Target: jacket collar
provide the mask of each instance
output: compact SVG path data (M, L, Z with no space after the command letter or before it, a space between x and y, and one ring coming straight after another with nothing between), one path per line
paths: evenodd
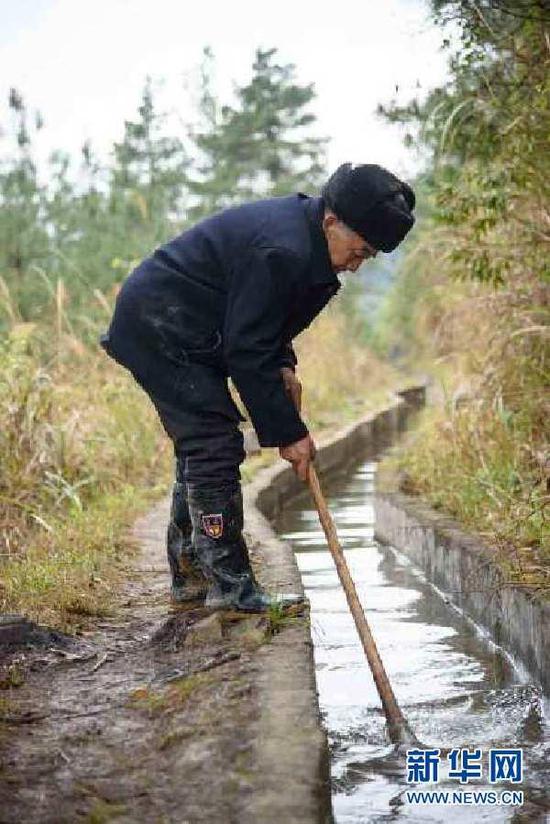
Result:
M298 196L301 200L307 218L310 233L312 253L312 263L310 279L312 283L320 284L324 283L333 285L336 291L340 288L341 284L332 268L326 239L322 227L322 222L325 206L322 198L313 198L299 192Z

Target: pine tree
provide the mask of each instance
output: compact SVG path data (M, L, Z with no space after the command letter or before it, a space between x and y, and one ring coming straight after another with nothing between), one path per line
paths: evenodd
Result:
M28 293L32 286L29 271L33 264L41 262L48 255L49 243L48 234L43 224L44 191L39 182L32 149L32 138L42 127L42 117L37 113L34 118L34 123L29 126L29 114L22 97L16 89L12 88L9 94L9 105L13 118L13 133L15 145L10 156L3 158L0 168L0 271L5 278L19 313L25 318L29 317L30 307Z
M203 129L191 135L201 156L198 166L199 179L191 182L190 188L200 200L191 212L198 216L250 198L288 193L303 188L310 189L318 186L323 169L324 139L310 136L307 129L315 123L315 116L306 110L315 95L312 84L302 86L294 82L295 65L276 63L276 49L256 50L250 82L236 89L236 100L233 106L220 106L212 90L213 53L207 48L203 65L200 109L203 119Z
M149 236L158 240L166 233L170 219L179 216L182 208L188 162L182 142L179 138L166 136L163 132L166 116L157 111L154 103L152 82L148 77L143 91L141 103L138 109L138 118L134 121L126 121L123 141L114 144L114 162L111 179L111 210L118 215L123 214Z

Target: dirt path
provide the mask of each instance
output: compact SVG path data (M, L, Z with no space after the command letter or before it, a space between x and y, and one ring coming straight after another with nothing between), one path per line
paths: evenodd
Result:
M23 686L11 692L0 727L0 820L1 824L99 822L222 823L247 821L258 779L255 746L260 718L259 691L264 647L271 628L265 618L209 614L202 608L170 613L164 543L167 506L165 501L135 526L143 551L112 618L99 620L95 631L66 650L50 649L41 653Z

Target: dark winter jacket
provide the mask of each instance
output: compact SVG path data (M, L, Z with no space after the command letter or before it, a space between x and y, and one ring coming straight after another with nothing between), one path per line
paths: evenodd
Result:
M129 369L149 394L177 405L178 374L190 360L230 375L251 417L262 446L279 446L294 443L308 432L284 389L279 368L295 363L291 340L306 328L341 286L332 269L322 225L323 201L300 194L255 202L229 209L208 218L161 247L135 269L122 286L108 333L100 341L110 355Z

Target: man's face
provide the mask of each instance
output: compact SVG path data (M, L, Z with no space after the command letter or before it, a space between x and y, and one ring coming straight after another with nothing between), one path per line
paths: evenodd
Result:
M334 272L338 273L347 270L355 273L364 260L376 256L377 250L373 247L358 234L343 223L332 212L327 211L323 220L323 228L327 241L331 261Z

